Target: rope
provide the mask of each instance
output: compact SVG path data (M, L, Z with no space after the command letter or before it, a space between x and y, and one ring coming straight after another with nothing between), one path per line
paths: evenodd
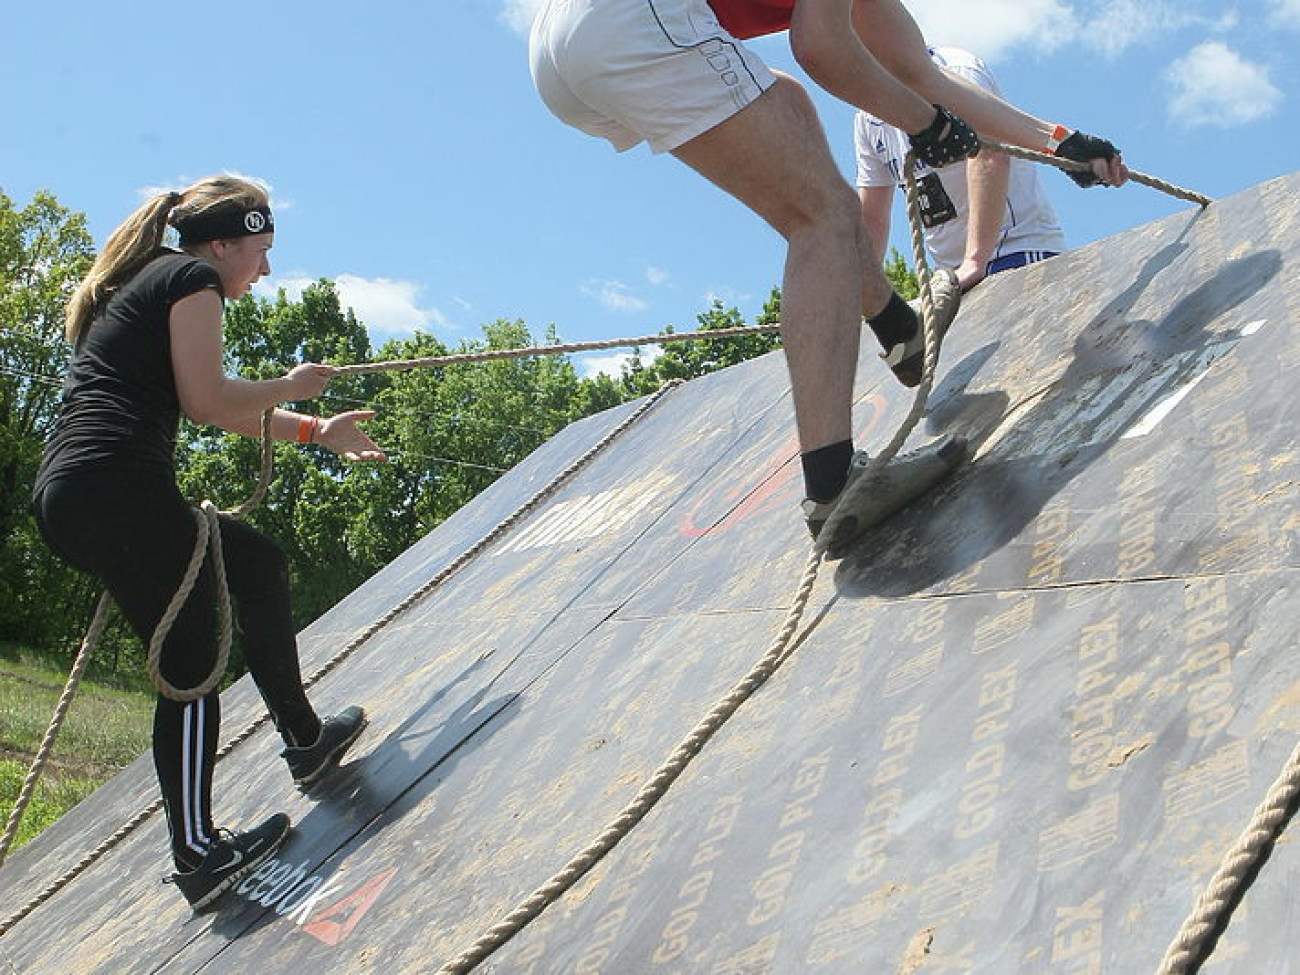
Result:
M779 633L762 659L689 733L650 777L634 797L599 834L596 839L456 958L439 969L438 975L462 975L469 972L539 915L569 889L625 837L662 797L712 736L767 679L778 670L791 653L790 645L814 586L823 555L815 549L807 560L799 588Z
M1091 172L1091 167L1086 163L1053 155L1006 144L980 136L980 143L989 148L1016 157L1049 165L1066 172ZM1183 200L1196 203L1203 208L1209 206L1213 202L1211 198L1199 193L1185 189L1155 177L1130 169L1129 178L1133 181L1142 184Z
M619 436L656 406L664 396L681 384L681 380L671 380L648 398L597 442L473 545L364 631L304 681L304 688L310 688L377 633L443 582L545 500ZM10 916L0 920L0 937L57 893L141 825L163 805L158 797ZM231 514L241 517L264 495L269 479L269 459L272 455L268 424L263 425L263 474L252 497ZM72 692L65 688L64 696L69 704L98 634L93 623L73 668L75 680L69 679ZM251 722L219 749L216 757L219 762L270 720L264 714ZM16 806L11 821L14 834L22 811ZM103 619L107 618L108 593L100 601ZM97 612L95 619L103 627L102 615ZM51 735L47 733L50 747L53 743ZM52 725L52 732L57 735L57 727Z
M225 672L232 641L232 617L229 591L225 581L224 563L217 509L206 499L193 511L197 529L196 540L189 562L176 591L154 631L147 651L147 669L152 682L160 694L174 701L185 702L203 698L216 687ZM218 621L219 625L217 657L208 677L198 685L189 689L178 688L171 684L162 673L160 659L165 639L191 592L201 569L210 546L212 550L215 579L219 580L217 587Z
M1242 897L1249 881L1262 865L1278 836L1290 817L1300 793L1300 745L1298 745L1264 799L1256 809L1250 822L1226 855L1207 887L1198 898L1191 915L1185 921L1161 962L1157 975L1192 975L1200 969Z
M544 355L552 355L696 340L729 338L768 333L779 331L780 324L737 327L681 333L663 333L656 335L512 349L502 349L401 360L389 360L339 366L336 371L340 375L353 375L387 371L396 371Z
M652 775L639 792L602 831L595 840L462 953L439 970L438 975L463 975L476 967L576 883L644 817L723 723L782 665L792 652L790 645L813 588L823 556L822 548L815 545L784 624L764 657L686 737ZM917 387L911 408L894 435L861 476L874 478L891 461L923 416L933 383L939 348L933 313L932 279L926 258L913 153L909 153L904 165L906 197L914 259L919 285L925 342L922 382ZM1131 171L1131 179L1207 205L1208 199ZM1036 158L1064 169L1090 168L1070 161L1026 151L1026 158ZM1003 149L1001 144L983 141L994 148Z
M87 633L83 640L62 693L58 701L50 724L25 779L8 819L4 835L0 840L0 866L2 866L16 836L24 813L31 799L40 776L52 750L59 731L90 659L91 652L106 624L111 601L106 591L101 596Z

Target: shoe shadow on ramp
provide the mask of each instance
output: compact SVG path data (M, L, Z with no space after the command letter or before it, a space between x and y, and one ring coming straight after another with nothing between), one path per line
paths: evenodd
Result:
M1151 256L1132 285L1110 303L1078 334L1069 364L1060 375L1037 390L1006 390L990 384L978 389L975 382L1004 343L988 344L957 363L930 397L929 433L954 433L969 439L972 459L946 483L864 534L837 568L835 579L841 596L910 596L971 568L1016 539L1066 486L1111 450L1117 441L1232 351L1243 338L1243 320L1221 321L1223 316L1254 298L1283 269L1280 251L1265 250L1229 261L1175 303L1158 321L1123 318L1141 294L1168 274L1165 290L1173 294L1189 271L1176 260L1187 245L1174 242Z

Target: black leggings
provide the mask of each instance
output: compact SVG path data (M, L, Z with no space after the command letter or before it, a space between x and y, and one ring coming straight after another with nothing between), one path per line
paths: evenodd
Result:
M99 577L145 647L178 587L193 550L197 529L192 509L169 479L126 472L97 471L56 479L43 487L32 505L38 525L54 552L73 566ZM220 530L227 579L247 666L276 724L288 743L310 743L319 734L320 723L303 690L292 621L286 557L277 544L246 524L221 515ZM211 784L220 720L219 696L216 691L186 704L158 696L153 730L153 754L169 823L174 857L181 868L195 866L216 836L211 813ZM210 556L165 640L160 657L161 674L175 687L197 687L211 672L217 656L217 612Z

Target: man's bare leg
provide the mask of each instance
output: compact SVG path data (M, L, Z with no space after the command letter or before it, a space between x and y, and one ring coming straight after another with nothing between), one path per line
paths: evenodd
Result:
M804 89L790 77L778 75L777 82L746 108L714 128L676 149L674 155L756 212L786 239L788 246L782 293L782 336L789 370L799 440L804 453L852 439L851 408L858 351L865 263L860 250L864 247L856 197L835 165L813 105ZM877 265L881 287L889 289Z

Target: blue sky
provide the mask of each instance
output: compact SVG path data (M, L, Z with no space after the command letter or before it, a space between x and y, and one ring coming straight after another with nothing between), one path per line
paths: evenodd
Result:
M421 328L454 345L497 318L523 318L537 336L551 323L566 342L640 335L671 325L687 331L715 297L752 318L781 276L783 243L757 218L673 160L638 148L622 155L552 119L535 95L527 70L526 33L537 0L435 0L418 3L244 2L205 5L139 0L126 6L74 1L69 4L7 4L0 16L0 188L21 207L42 188L87 217L97 244L153 189L178 187L211 172L257 175L273 187L278 227L271 285L295 291L306 281L331 277L377 341ZM908 4L932 43L958 43L988 59L1010 99L1037 115L1112 139L1134 168L1218 198L1295 169L1300 162L1299 60L1300 0L1109 0L913 0ZM1175 212L1186 205L1142 186L1082 191L1054 170L1043 174L1072 245L1080 245ZM847 177L852 175L851 110L813 89L833 149ZM801 77L782 34L753 43L767 63ZM894 240L906 254L903 211L897 209Z

